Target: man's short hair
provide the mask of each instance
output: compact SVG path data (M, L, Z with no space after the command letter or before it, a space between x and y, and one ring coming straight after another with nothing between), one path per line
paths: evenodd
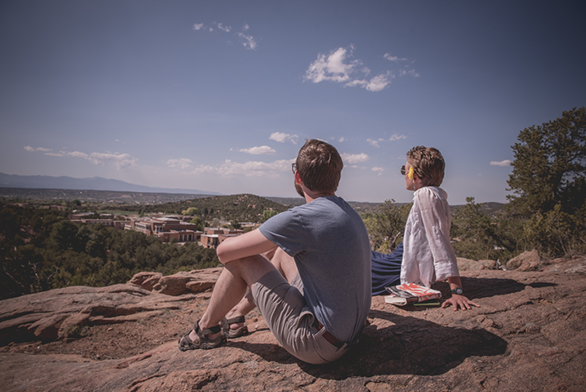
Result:
M308 189L315 192L332 193L336 191L341 177L341 171L343 167L343 162L341 157L335 147L325 142L316 139L312 139L306 141L299 151L296 161L296 168L303 183Z
M407 154L408 161L413 167L415 172L425 186L440 186L444 178L445 166L445 161L440 151L435 148L431 147L418 146L411 149Z

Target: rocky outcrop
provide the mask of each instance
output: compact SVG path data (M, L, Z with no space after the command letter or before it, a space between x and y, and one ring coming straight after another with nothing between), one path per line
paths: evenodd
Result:
M223 268L210 268L212 269L195 270L188 272L181 272L168 276L164 276L160 273L152 272L142 272L135 275L128 283L139 286L143 289L159 293L173 296L188 293L196 293L206 291L212 289L222 269Z
M79 286L53 290L14 298L3 301L0 310L0 344L38 339L45 341L77 336L81 328L96 325L120 323L158 316L169 310L179 309L178 303L193 299L195 294L211 290L223 268L215 268L179 273L165 277L161 273L143 272L135 275L129 283L97 288Z
M228 342L225 346L213 350L184 352L177 351L177 340L203 312L209 299L209 293L169 296L128 284L99 289L71 288L41 293L0 302L0 321L13 323L12 333L3 328L6 339L22 329L36 331L49 318L56 320L68 314L60 324L85 325L86 333L77 338L43 343L39 338L28 343L11 343L0 348L0 383L3 391L64 391L190 391L198 389L212 391L304 390L309 391L415 391L428 390L481 391L583 391L586 384L586 305L583 300L586 287L586 257L550 263L540 271L482 270L464 271L462 275L465 293L481 306L467 311L456 311L434 307L397 307L385 303L382 297L374 298L369 317L371 323L363 332L361 342L339 361L323 366L308 365L295 359L279 346L257 312L248 316L247 321L251 334ZM161 310L159 315L129 321L122 318ZM126 321L113 324L95 324L96 316L108 321ZM46 322L55 326L58 322Z

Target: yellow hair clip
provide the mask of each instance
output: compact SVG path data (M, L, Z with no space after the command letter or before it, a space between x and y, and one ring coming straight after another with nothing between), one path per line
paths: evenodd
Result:
M412 167L409 168L408 177L409 179L413 179L414 177L414 168Z

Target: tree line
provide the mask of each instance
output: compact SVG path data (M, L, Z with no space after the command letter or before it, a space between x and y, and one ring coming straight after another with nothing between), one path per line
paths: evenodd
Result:
M163 243L159 238L134 231L118 230L98 224L94 226L74 223L69 220L66 212L53 209L42 209L8 204L0 201L0 255L2 262L0 273L0 298L7 298L40 291L75 285L85 285L97 287L126 282L136 273L143 271L154 271L169 275L179 271L205 268L218 266L219 262L214 249L206 249L195 243L187 243L181 246L175 243Z

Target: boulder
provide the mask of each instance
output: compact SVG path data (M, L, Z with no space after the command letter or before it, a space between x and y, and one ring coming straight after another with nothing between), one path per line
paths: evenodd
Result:
M137 285L146 290L153 291L162 294L175 296L187 293L196 293L206 291L213 287L223 268L215 268L189 271L189 272L182 271L172 275L164 276L160 273L150 272L142 272L135 274L128 283Z
M533 251L528 251L524 252L518 256L510 260L506 264L506 270L512 270L518 269L521 271L533 271L537 270L542 263L541 258L536 249L531 250Z
M473 271L477 270L496 269L496 261L492 260L480 260L478 261L470 259L463 258L457 257L457 263L459 271Z

